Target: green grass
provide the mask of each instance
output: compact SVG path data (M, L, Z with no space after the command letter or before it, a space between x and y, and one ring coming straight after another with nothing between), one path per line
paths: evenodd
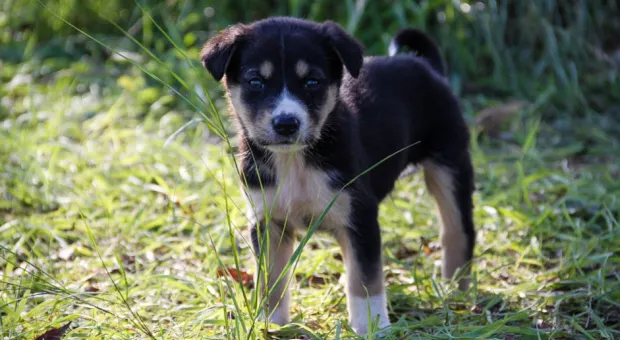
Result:
M257 303L254 289L218 274L218 268L235 268L253 273L242 196L226 136L230 133L222 90L197 63L198 48L209 32L191 30L192 14L202 9L190 1L180 4L177 24L149 3L155 22L133 5L125 20L143 22L138 34L123 23L119 25L133 34L134 42L113 26L105 30L75 22L91 39L71 29L35 3L24 9L36 14L45 13L69 42L76 42L73 50L41 35L15 33L2 51L0 62L0 337L11 339L30 339L71 322L68 338L103 338L124 339L265 338L265 324L256 321ZM475 216L478 233L473 289L463 294L438 277L438 217L419 173L403 178L381 208L386 278L395 339L437 338L564 339L612 339L620 337L620 137L618 68L589 57L587 48L569 49L573 36L588 37L588 22L568 28L558 26L542 6L521 20L552 29L529 46L525 34L505 43L498 31L510 22L500 9L473 19L446 11L451 26L427 25L437 35L448 57L454 89L462 96L464 112L471 124L477 187ZM337 245L330 237L314 234L296 263L292 307L293 323L280 329L270 325L268 337L350 338L343 287L338 278L343 269ZM369 45L370 53L382 53L391 28L411 23L421 26L442 2L422 2L415 12L410 1L397 1L393 8L367 2L366 7L349 2L333 10L335 17ZM495 138L481 133L473 121L483 109L515 99L520 98L528 104L508 118ZM273 11L308 13L323 20L331 8L292 1ZM240 18L225 1L215 27ZM122 58L106 58L110 50L134 52L141 60L135 63ZM606 10L602 1L581 18L599 18ZM70 3L55 1L49 9L75 23L61 7ZM191 119L203 121L183 128ZM87 51L89 58L71 56ZM485 35L487 40L465 39ZM602 49L603 42L588 40ZM256 7L258 15L270 10Z

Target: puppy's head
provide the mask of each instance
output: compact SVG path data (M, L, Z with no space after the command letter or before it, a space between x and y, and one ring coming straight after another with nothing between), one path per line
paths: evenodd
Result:
M337 104L338 90L345 69L354 77L358 76L363 63L363 46L333 22L318 23L292 18L269 18L249 25L239 24L228 27L206 43L201 52L201 60L208 71L217 80L224 80L232 106L246 136L254 142L273 151L289 151L309 145L318 138L327 117Z

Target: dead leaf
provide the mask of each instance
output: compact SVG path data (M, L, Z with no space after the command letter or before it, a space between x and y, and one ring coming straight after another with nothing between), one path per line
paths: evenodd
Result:
M92 285L90 285L85 288L85 292L90 293L96 293L100 291L98 288Z
M526 102L522 101L512 101L507 103L484 109L478 115L476 119L476 124L481 130L490 135L497 135L501 127L501 123L511 116L515 114L525 106Z
M429 241L422 237L421 240L422 245L422 249L423 251L426 256L430 256L433 252L439 249L440 248L435 245L432 245Z
M428 245L424 244L423 246L423 250L425 254L426 255L428 256L432 254L432 250Z
M43 334L37 337L35 340L60 340L64 334L71 330L71 323L73 322L70 322L59 328L54 328L47 331Z
M237 282L238 282L245 286L251 286L253 281L253 276L244 271L238 271L234 268L218 268L217 273L218 277L228 276Z

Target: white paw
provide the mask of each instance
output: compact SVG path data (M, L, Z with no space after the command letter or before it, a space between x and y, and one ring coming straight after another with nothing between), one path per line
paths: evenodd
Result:
M269 318L269 323L281 326L287 325L290 321L290 317L287 315L283 315L277 311L274 311ZM265 316L265 312L261 312L259 315L258 320L262 321L263 322L267 319Z
M280 326L284 326L290 322L290 314L288 308L284 308L284 307L280 305L273 312L270 317L270 322L274 324L276 324Z
M275 299L272 301L272 305L277 303L275 310L270 309L264 310L260 313L260 320L266 320L266 313L269 317L269 322L280 326L287 325L290 321L290 311L289 307L290 303L290 298L289 294L285 294L279 302Z
M375 331L375 335L380 336L386 335L389 331L390 323L388 315L386 298L385 293L375 296L365 297L349 296L348 299L349 319L351 327L358 335L362 336L367 335L372 324Z

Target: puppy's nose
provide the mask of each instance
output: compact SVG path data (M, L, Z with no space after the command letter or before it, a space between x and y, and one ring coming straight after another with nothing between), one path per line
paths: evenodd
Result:
M283 136L290 136L297 132L299 128L300 122L295 116L287 114L283 114L285 115L280 115L272 119L272 123L274 130L279 134Z

